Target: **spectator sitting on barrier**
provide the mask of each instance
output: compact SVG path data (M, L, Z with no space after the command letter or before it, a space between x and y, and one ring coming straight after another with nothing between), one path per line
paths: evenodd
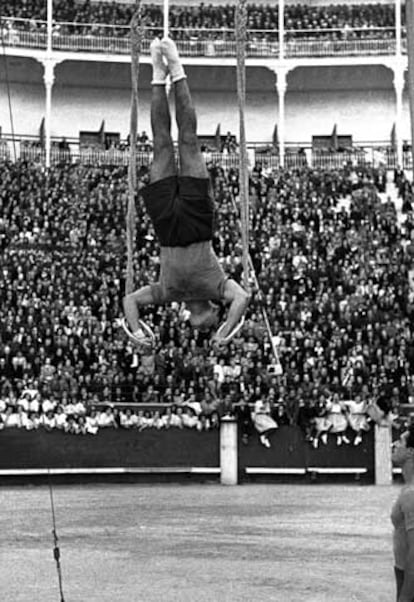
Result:
M52 412L54 409L55 413L55 428L64 431L67 423L67 416L62 405L58 405L57 407L52 409Z
M92 407L89 414L87 414L85 418L86 422L86 429L88 434L92 434L94 435L98 433L99 429L99 417L95 408L93 407Z
M237 420L241 437L242 443L247 446L249 439L253 433L254 424L253 423L252 414L247 396L243 395L240 400L238 404L234 407L234 414Z
M362 399L360 395L356 395L354 400L350 400L345 402L348 409L348 422L350 427L356 434L353 443L356 446L362 442L363 433L368 431L370 427L369 426L366 410L367 406L367 401Z
M164 410L161 417L162 423L162 427L166 429L168 429L174 425L172 424L173 420L173 415L172 406L166 406Z
M67 417L67 421L65 427L65 433L72 434L78 434L80 433L80 429L76 419L73 415L71 415Z
M220 426L220 417L218 412L217 411L213 411L215 412L212 412L209 418L210 429L218 429Z
M278 424L276 422L271 416L271 410L270 403L265 398L260 398L255 401L254 411L252 415L254 426L258 433L261 444L270 449L271 445L268 436L278 428Z
M328 417L328 413L325 396L321 395L319 399L314 406L315 415L313 419L314 428L311 437L311 441L314 448L318 447L320 440L325 446L328 442L328 433L332 425L332 424Z
M57 425L56 424L56 420L55 415L52 409L51 409L41 415L41 424L46 431L51 431L55 429Z
M137 417L135 413L136 412L133 412L131 408L125 408L127 409L121 411L120 414L120 426L123 428L127 429L136 428L137 426Z
M110 427L115 428L119 428L114 414L113 408L111 406L107 406L105 410L100 412L98 415L98 424L99 428L106 428ZM69 416L68 419L69 421Z
M327 418L331 425L328 433L336 434L336 444L340 445L343 443L349 444L350 442L346 435L346 431L348 426L348 418L347 409L344 403L340 401L338 394L334 393L330 399L329 398L326 405L327 409Z
M197 428L199 421L196 413L191 407L187 407L183 409L182 417L183 425L183 426L187 428Z
M152 425L151 423L152 428L154 428L158 430L162 429L164 425L163 422L160 411L156 409L153 413L152 418Z
M6 428L20 427L20 420L18 414L15 412L13 407L9 405L10 406L7 406L5 411L2 415L2 418L5 429Z
M150 411L148 409L138 413L138 430L141 431L152 427L152 416Z
M37 430L41 425L41 420L38 412L32 411L30 411L25 425L26 430L30 431L33 430Z

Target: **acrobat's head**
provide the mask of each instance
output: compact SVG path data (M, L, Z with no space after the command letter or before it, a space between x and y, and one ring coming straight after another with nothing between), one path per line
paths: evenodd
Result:
M215 344L222 345L228 344L240 331L244 324L244 314L242 314L236 323L229 323L225 308L222 303L216 304L210 301L193 301L185 303L190 313L189 319L193 327L203 332L212 332L212 340Z
M219 322L219 307L211 302L202 300L192 301L186 303L187 307L190 312L190 321L192 326L203 332L207 332L217 327Z

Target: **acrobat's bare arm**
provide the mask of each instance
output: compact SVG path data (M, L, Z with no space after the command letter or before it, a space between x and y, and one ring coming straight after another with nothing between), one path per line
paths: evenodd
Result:
M241 321L247 309L250 298L250 294L235 281L230 279L226 281L224 290L223 301L230 306L229 307L226 320L224 323L216 333L213 338L217 343L225 343L227 338L234 329Z
M124 313L125 317L121 323L124 330L131 342L145 348L152 347L155 339L154 334L150 327L139 318L139 307L154 304L155 300L153 294L151 285L147 285L125 296L123 300Z
M141 325L139 317L139 306L144 306L154 304L152 290L150 285L146 285L135 291L125 296L123 299L124 314L132 332L135 332L141 328Z

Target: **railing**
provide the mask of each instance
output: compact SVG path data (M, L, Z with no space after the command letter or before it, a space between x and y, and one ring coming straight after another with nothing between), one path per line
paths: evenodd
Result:
M284 160L285 169L299 169L306 166L321 169L339 169L347 165L351 165L355 167L371 165L377 167L382 165L389 169L397 168L397 155L391 146L381 143L362 146L344 151L313 150L309 147L299 147L292 144L287 145ZM107 150L80 146L78 141L73 140L69 145L70 150L59 149L55 144L51 149L51 165L66 163L88 165L100 165L127 166L129 161L129 148L119 149L114 148ZM271 146L265 151L263 145L258 145L251 144L249 148L250 167L257 163L268 169L277 169L280 165L280 156ZM16 159L25 160L45 164L45 150L36 142L23 139L15 140ZM207 163L219 165L225 169L238 168L239 164L239 153L214 152L205 151L204 156ZM14 152L12 140L0 140L0 160L14 160ZM137 165L150 165L152 158L152 151L137 149ZM403 150L403 169L412 169L412 156L410 150Z
M391 28L361 28L357 29L287 30L284 51L287 58L345 56L382 56L396 53L395 29ZM53 24L52 46L54 50L125 55L130 53L129 28L122 26L112 26L101 24L69 23L62 22ZM191 28L179 29L172 28L171 34L177 42L180 52L184 56L220 58L236 56L235 33L233 29ZM2 43L7 47L46 48L46 24L42 21L9 18L2 21ZM248 31L247 57L277 57L279 53L278 30L257 30ZM155 34L161 33L159 28L146 28L142 48L142 54L149 54L149 45ZM405 38L402 39L402 51L406 52Z

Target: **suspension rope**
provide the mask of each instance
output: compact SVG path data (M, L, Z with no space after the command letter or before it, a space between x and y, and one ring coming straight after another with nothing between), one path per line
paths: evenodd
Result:
M63 589L63 580L60 561L60 551L58 543L58 538L56 524L55 511L53 495L53 490L50 477L50 471L48 468L48 479L50 499L51 506L52 520L52 533L54 541L53 555L56 563L56 567L58 576L59 589L60 595L60 602L65 602L64 598Z
M235 21L236 29L237 75L237 91L239 118L239 192L242 247L243 282L245 287L249 287L249 276L251 275L259 295L259 299L262 315L271 344L276 366L280 375L282 372L282 367L274 340L269 319L263 301L263 296L249 251L249 223L250 219L249 202L249 180L245 122L246 90L246 70L245 66L246 58L247 26L247 11L246 0L239 0L236 9Z
M408 70L408 77L407 77L409 101L411 132L412 143L411 147L413 166L414 164L414 4L413 0L406 0L405 7L405 18L407 33L407 48ZM398 27L402 26L398 23Z
M13 113L12 106L11 97L10 82L8 64L8 58L6 53L6 49L4 37L4 32L3 19L4 18L0 17L0 31L2 47L5 67L6 85L7 89L8 103L10 122L12 138L14 160L15 162L17 158L16 147L15 134Z
M130 145L130 149L128 171L128 205L126 219L126 235L127 259L125 289L125 295L133 292L134 286L133 251L134 251L136 211L135 204L135 198L137 187L137 152L136 148L138 120L138 92L139 62L143 33L142 21L141 14L142 14L140 1L136 1L136 9L132 17L130 27L131 55L131 99L130 132L129 137Z
M236 30L237 74L237 91L239 118L239 193L241 224L242 246L243 280L245 287L248 287L249 279L249 263L248 259L249 249L249 185L248 164L245 123L246 87L246 72L245 68L246 52L247 28L247 13L246 0L239 0L236 9L236 16L235 20Z

